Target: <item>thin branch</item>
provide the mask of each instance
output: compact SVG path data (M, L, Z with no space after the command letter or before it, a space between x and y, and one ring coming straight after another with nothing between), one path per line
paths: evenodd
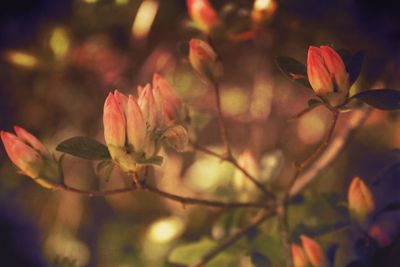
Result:
M227 249L240 239L246 235L251 229L256 227L258 226L267 219L274 215L275 211L271 210L269 211L262 211L257 214L250 223L249 225L248 225L244 228L240 230L218 245L218 246L211 250L199 260L199 261L189 267L200 267L205 265L209 262L219 254Z
M182 203L184 205L198 205L217 208L269 208L265 203L239 202L225 202L209 200L186 197L184 197L166 192L145 183L146 182L141 182L139 187L138 185L126 188L116 189L106 191L102 191L84 190L75 188L64 184L59 184L54 188L57 189L75 193L83 195L90 197L101 197L126 193L143 190L159 195L161 197L169 199L178 202ZM274 205L271 202L270 206Z
M317 177L321 170L331 163L342 150L348 141L353 135L359 127L361 127L367 118L371 111L371 107L365 106L357 110L352 111L351 116L347 120L346 124L342 125L341 130L336 136L330 143L322 154L315 161L312 165L300 175L298 177L291 188L289 194L290 198L298 194L310 183Z
M241 171L246 177L249 180L261 191L263 192L265 196L269 198L274 199L276 198L274 194L266 189L264 185L261 183L245 169L241 166L240 165L235 158L231 157L228 158L213 151L196 143L191 141L191 144L195 149L218 158L224 161L231 163L234 167Z
M214 87L216 98L217 109L218 115L218 123L219 125L222 142L224 143L226 156L227 158L231 158L232 157L230 145L228 136L225 123L223 114L221 104L220 87L218 83L214 83Z
M281 240L283 245L286 261L286 267L293 267L293 264L291 250L291 241L289 228L288 223L287 203L285 202L281 202L277 207L277 217L279 222L280 234Z

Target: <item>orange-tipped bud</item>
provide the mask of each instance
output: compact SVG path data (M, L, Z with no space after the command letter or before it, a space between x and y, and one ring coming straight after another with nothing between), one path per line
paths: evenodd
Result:
M109 93L104 105L103 117L104 131L104 135L106 143L109 148L111 156L114 158L115 154L110 147L118 149L125 147L126 137L126 127L125 118L122 106L118 103L123 99L117 90L115 94Z
M292 259L294 267L307 267L309 263L308 259L304 251L301 246L298 245L293 243L291 246Z
M342 104L347 98L349 90L349 77L342 59L338 53L335 50L328 46L323 46L319 47L310 46L308 51L307 66L307 71L309 82L317 95L327 100L332 106L336 106Z
M15 126L14 128L17 136L11 133L2 131L0 132L0 136L10 160L18 167L23 174L32 178L43 187L50 188L54 188L54 183L59 180L60 176L59 167L56 161L51 156L48 150L38 139L21 127Z
M223 68L218 56L209 44L199 39L191 39L189 43L189 60L193 68L202 79L208 82L215 83L219 81L223 74Z
M306 254L309 261L313 267L320 267L324 266L325 262L325 258L324 253L320 245L314 240L304 235L301 235L300 237L302 244L304 250Z
M349 188L348 193L348 206L351 213L355 218L361 222L364 222L367 218L373 211L375 207L373 196L370 190L364 182L359 177L355 177L352 181Z
M141 91L138 99L138 103L141 109L144 118L150 130L152 130L156 128L158 121L157 107L156 104L151 86L148 83Z
M219 23L219 20L216 12L209 2L208 0L187 0L187 5L190 16L200 30L207 34L211 32Z

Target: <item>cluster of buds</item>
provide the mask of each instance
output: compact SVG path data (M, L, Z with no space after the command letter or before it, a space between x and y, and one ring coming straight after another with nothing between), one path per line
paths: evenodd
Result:
M218 26L220 22L217 14L215 10L211 5L208 0L187 0L187 5L190 16L194 23L197 28L206 34L208 34Z
M22 174L32 178L43 187L51 189L60 181L61 175L58 162L54 159L46 147L34 136L21 127L15 126L14 128L16 135L3 131L0 132L2 142L3 142L6 152L11 160L19 169Z
M318 96L333 107L339 106L345 102L348 96L350 87L349 76L346 70L345 64L339 54L335 50L328 46L322 46L318 47L310 46L308 51L307 66L307 71L308 79L313 89Z
M190 63L195 71L202 80L208 83L216 84L221 78L223 74L223 67L221 62L217 54L210 45L206 42L199 39L191 39L189 43L189 59Z
M370 214L374 211L375 207L373 196L370 190L367 186L361 179L360 177L354 177L349 187L348 194L348 207L351 214L355 219L361 223L365 222Z
M310 263L314 267L321 267L325 266L326 262L325 256L323 251L320 245L314 240L304 235L300 235L302 246L293 243L291 246L291 250L293 262L294 267L307 267Z
M168 142L177 150L183 150L188 142L188 135L186 129L179 124L184 120L185 112L184 108L180 100L167 82L158 75L154 74L152 86L148 83L145 87L138 86L138 100L132 95L127 96L117 91L109 94L105 102L103 115L104 133L105 140L112 159L121 167L121 169L128 172L137 171L142 165L156 163L159 161L158 153L164 141Z

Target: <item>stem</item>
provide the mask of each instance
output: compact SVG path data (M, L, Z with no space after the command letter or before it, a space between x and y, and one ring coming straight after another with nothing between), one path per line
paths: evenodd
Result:
M221 105L220 87L218 82L217 81L214 85L216 100L218 116L218 120L220 131L222 141L224 144L225 148L226 158L231 158L232 156L230 145L226 129L226 127L222 110Z
M205 153L213 156L230 163L236 168L242 172L246 177L249 180L261 191L263 192L265 196L269 198L274 199L276 198L274 194L266 189L262 183L261 183L245 169L241 166L239 164L235 158L231 157L228 158L213 151L194 142L191 142L192 146L196 149Z
M200 267L205 265L209 262L219 254L227 249L236 242L247 234L249 230L259 225L274 214L276 212L272 211L261 211L256 215L250 223L249 225L237 232L221 243L216 247L203 256L199 261L189 267Z
M55 188L58 189L83 195L90 197L100 197L125 193L141 190L145 190L152 193L156 194L160 196L174 201L179 202L185 205L196 205L212 207L217 208L269 208L263 203L241 202L225 202L209 200L178 196L161 190L155 187L149 185L144 182L140 182L140 186L135 186L127 188L116 189L105 191L101 191L83 190L71 187L62 183Z
M283 246L286 259L286 267L293 267L293 263L291 249L291 238L289 232L290 234L288 223L288 219L287 206L285 202L281 202L277 207L277 215L279 222L280 230L280 235Z

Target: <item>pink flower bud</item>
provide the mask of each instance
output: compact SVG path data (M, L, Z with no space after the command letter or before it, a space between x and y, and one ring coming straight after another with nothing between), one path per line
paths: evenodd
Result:
M352 181L349 188L348 193L348 206L350 211L354 217L362 222L366 220L367 216L371 214L375 207L373 196L370 190L363 181L359 177L355 177Z
M17 136L23 141L28 144L42 155L48 158L51 158L50 153L46 147L34 136L28 132L24 129L18 126L14 126L14 130Z
M7 132L1 131L1 138L4 145L6 151L10 159L24 174L33 178L38 178L40 169L43 164L43 158L38 151L37 151L28 144L25 143L22 139L18 137L13 134Z
M300 237L302 244L304 250L307 256L309 261L313 267L321 267L323 266L325 262L325 258L324 253L321 247L317 242L310 238L304 235L301 235Z
M148 84L141 90L138 100L138 105L139 105L143 115L144 120L147 122L147 126L151 132L156 127L158 123L157 108L153 93L152 87Z
M216 83L222 76L223 72L223 68L218 56L209 44L199 39L191 39L189 43L189 60L193 68L202 79L208 82Z
M123 104L122 98L123 99L117 90L115 94L109 93L104 105L103 117L104 131L104 135L106 143L109 147L112 146L116 148L121 148L125 146L126 138L125 140L126 135L125 118L121 105L118 104L118 101L122 101ZM113 154L110 150L110 152L113 157Z
M291 246L291 250L293 263L294 267L307 267L309 263L308 259L304 251L301 246L298 245L293 243Z
M153 93L156 103L159 108L159 112L163 120L162 120L164 125L169 126L170 121L178 121L182 120L182 112L183 108L180 100L168 82L163 79L160 75L154 73L153 80Z
M142 151L144 143L146 132L146 123L144 120L142 113L138 104L135 98L130 95L127 106L127 136L129 144L133 145L134 151L137 152Z
M319 47L310 46L308 51L307 66L307 72L309 81L316 94L326 99L331 105L335 106L343 103L347 97L349 90L349 79L345 67L344 62L335 50L328 46L323 46Z
M187 5L189 12L189 14L192 19L196 24L196 25L199 29L205 33L209 33L217 26L219 22L218 17L216 12L210 4L208 0L187 0Z

